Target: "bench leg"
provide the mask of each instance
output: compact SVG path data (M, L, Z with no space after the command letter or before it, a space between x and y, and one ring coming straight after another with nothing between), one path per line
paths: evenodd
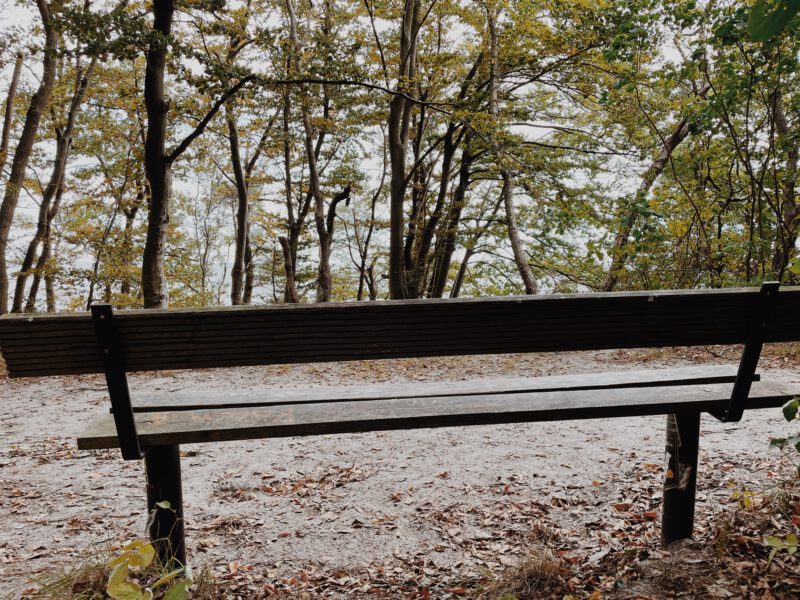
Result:
M147 497L148 513L151 519L149 530L150 537L163 564L167 564L176 561L182 565L186 564L180 461L179 445L163 445L148 448L145 457L145 464L147 483ZM168 501L170 509L159 508L156 503Z
M700 413L685 413L681 414L668 415L666 449L667 468L664 485L661 544L664 548L675 541L691 538L693 532L699 441Z

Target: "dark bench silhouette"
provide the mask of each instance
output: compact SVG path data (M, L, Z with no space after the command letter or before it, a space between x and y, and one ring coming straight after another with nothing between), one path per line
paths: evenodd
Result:
M161 555L186 563L179 446L185 444L389 430L668 414L666 479L662 515L662 543L667 544L692 535L700 418L706 412L724 421L740 421L744 410L779 406L800 391L800 384L761 380L755 370L763 343L800 341L800 288L783 288L770 282L759 289L698 290L487 298L118 311L106 305L93 306L91 313L0 316L0 347L11 377L105 373L113 411L94 418L77 441L80 449L120 448L125 460L145 460L148 510L157 510L150 532ZM371 385L343 388L145 394L130 398L126 372L372 359L706 345L744 344L739 366L708 366L551 377L484 380L449 383ZM171 509L156 508L166 500Z

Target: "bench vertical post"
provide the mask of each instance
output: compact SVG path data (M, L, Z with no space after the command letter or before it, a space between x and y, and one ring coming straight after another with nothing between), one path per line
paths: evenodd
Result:
M777 297L781 282L764 282L755 301L748 325L747 335L728 407L724 412L713 414L717 419L723 422L738 422L742 419L757 366L769 324L772 307Z
M169 567L172 562L172 568L186 564L186 556L179 445L165 445L149 447L144 458L147 483L147 501L149 520L149 533L162 564ZM159 507L158 503L170 502L168 508ZM181 565L174 565L175 561Z
M91 310L100 356L103 366L122 455L125 460L138 460L142 458L131 402L126 373L125 358L119 333L114 319L113 310L110 305L92 305Z
M681 413L667 415L666 455L666 470L664 483L661 544L665 547L678 540L691 538L693 532L699 443L700 413Z

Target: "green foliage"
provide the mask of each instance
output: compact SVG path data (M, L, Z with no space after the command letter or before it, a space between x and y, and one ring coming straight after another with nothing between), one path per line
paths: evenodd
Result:
M798 408L800 408L800 399L794 398L786 403L783 407L783 413L786 420L790 422L796 419L798 412Z
M776 536L767 536L765 540L766 542L771 548L768 561L770 564L778 552L786 552L788 556L794 555L798 549L798 537L793 534L788 534L783 538Z
M791 423L799 420L798 415L800 408L800 398L796 397L786 402L782 408L783 415L786 421ZM784 438L771 438L770 445L777 448L782 449L789 447L794 447L800 454L800 434Z
M766 42L780 33L785 29L800 10L800 0L757 0L752 9L748 23L748 30L752 38L757 41Z
M786 552L788 556L794 555L798 549L798 537L794 534L788 534L784 537L772 536L767 536L765 540L766 544L771 548L769 555L769 562L771 562L778 552ZM785 420L791 423L797 422L800 418L800 398L796 397L786 402L781 409ZM800 455L800 434L784 438L774 438L770 440L770 445L783 450L789 447L793 447L796 452Z
M731 499L736 500L741 510L753 510L756 506L756 500L760 494L751 490L736 490L731 495Z
M146 569L151 566L155 558L155 549L151 544L142 540L135 540L123 546L121 553L111 560L108 565L111 570L107 583L106 591L108 596L116 600L152 600L155 593L163 594L159 597L168 600L185 600L188 596L188 589L192 584L191 571L186 567L181 567L161 575L154 579L147 577Z
M450 251L444 294L474 295L521 293L524 289L511 254L504 207L498 204L503 169L514 177L516 213L523 250L543 292L596 290L604 287L614 255L623 257L613 274L615 290L750 285L778 277L788 284L800 278L800 263L792 263L797 221L785 221L799 203L794 192L800 121L800 42L791 22L764 42L751 31L754 17L786 16L795 2L759 1L752 12L746 3L639 0L506 0L490 5L497 14L497 65L491 66L486 4L437 1L420 24L414 81L404 179L408 184L403 213L404 259L410 272L421 279L418 295L429 294L440 257ZM34 229L36 209L52 166L53 149L74 89L78 65L99 57L72 145L61 203L50 233L53 253L34 273L47 276L59 308L84 309L89 301L108 301L122 307L141 307L140 279L150 191L144 167L148 115L143 102L146 48L168 49L166 92L168 152L187 136L232 83L254 72L260 77L229 100L172 168L172 193L165 256L170 302L177 307L229 302L238 192L232 162L229 120L236 124L241 162L248 170L252 302L283 302L286 277L279 238L293 235L296 284L302 302L316 298L319 247L302 114L307 110L325 204L347 185L353 189L349 206L338 206L331 260L336 300L365 299L368 278L378 298L387 297L390 167L386 124L397 72L401 2L378 3L349 0L297 4L300 50L295 70L285 2L222 3L215 0L182 2L170 37L153 34L149 4L99 5L65 1L55 12L60 33L59 74L26 185L25 210L15 217L9 265L18 265ZM0 47L2 65L12 65L17 50L36 55L35 29L15 24ZM19 130L35 82L26 66L12 129ZM689 133L664 159L664 144L683 121ZM488 80L492 68L498 81L496 111L490 110ZM315 79L313 83L282 85L274 81L292 77ZM457 200L463 156L468 160L462 196ZM444 165L446 140L456 147L450 165Z

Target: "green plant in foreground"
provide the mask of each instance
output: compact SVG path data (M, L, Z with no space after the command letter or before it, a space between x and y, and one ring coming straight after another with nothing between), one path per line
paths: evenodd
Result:
M776 554L781 551L785 551L790 556L794 555L798 549L798 538L795 534L791 533L784 537L774 536L767 536L765 540L770 549L768 564L771 563ZM800 411L800 397L795 397L784 404L782 408L783 415L787 422L793 422L798 420L798 414ZM789 447L793 447L800 454L800 434L782 438L774 438L770 440L770 445L783 450ZM798 466L798 471L800 474L800 466Z
M783 405L782 409L784 417L788 423L798 420L798 413L800 410L800 397L795 397ZM782 449L792 445L800 454L800 434L784 438L772 438L770 444L775 447Z
M784 538L776 536L767 536L766 541L771 548L769 556L768 564L771 563L775 555L780 551L786 551L790 557L798 551L798 537L794 534L789 534Z
M755 509L758 503L758 499L762 495L757 492L750 490L738 490L731 493L731 499L736 500L740 509L749 511Z
M142 540L135 540L123 546L122 553L111 560L108 565L112 570L108 580L106 591L109 596L116 600L153 600L155 592L163 591L162 600L185 600L192 582L191 571L189 567L181 567L173 570L147 585L141 585L137 577L131 577L132 574L140 574L151 565L155 557L155 550L151 544Z

